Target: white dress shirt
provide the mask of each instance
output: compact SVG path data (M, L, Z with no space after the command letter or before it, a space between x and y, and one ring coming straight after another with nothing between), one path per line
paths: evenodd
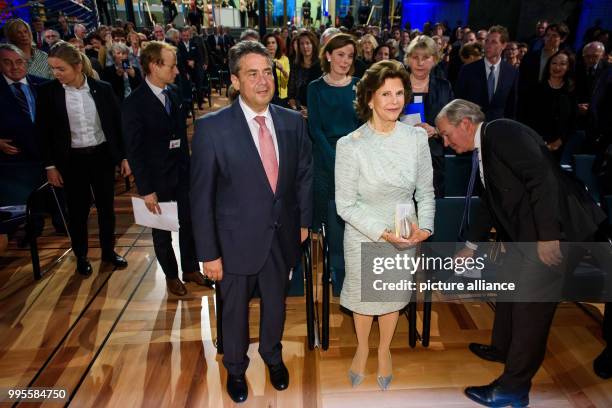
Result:
M481 132L483 123L481 122L477 127L474 139L474 145L475 149L478 149L479 172L480 177L483 187L485 187L485 182L483 169L482 150Z
M146 76L145 81L155 95L165 108L165 104L167 96L163 93L164 89L160 88L153 84L149 81L148 76L147 78Z
M497 88L499 79L500 70L501 58L498 60L496 64L491 64L485 57L484 59L486 71L486 78L488 79L489 74L493 65L494 69L495 81L494 92L495 92Z
M485 185L484 174L483 170L482 151L482 142L481 137L482 127L483 123L481 122L478 126L475 133L474 140L474 148L478 150L478 160L480 179L484 188ZM478 249L478 245L469 241L465 241L465 246L470 249L474 250L474 251Z
M96 146L106 141L101 125L101 123L86 77L85 80L80 88L64 85L65 93L65 100L71 135L71 148L80 148Z
M266 125L272 136L278 164L279 162L279 154L277 138L271 114L268 106L264 112L259 114L255 112L245 103L241 97L239 97L239 104L244 114L251 133L252 138L254 142L258 152L261 156L259 141L259 124L256 122L255 117L260 116L264 116Z

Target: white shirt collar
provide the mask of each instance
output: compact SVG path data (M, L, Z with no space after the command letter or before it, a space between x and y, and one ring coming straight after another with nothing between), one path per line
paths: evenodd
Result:
M481 149L482 145L481 137L482 127L483 123L481 121L478 126L475 133L474 140L474 147L475 149L479 149L479 153L480 152L483 150Z
M498 60L496 64L491 64L485 57L484 59L485 64L487 72L487 74L490 70L490 67L493 66L495 67L494 71L498 71L501 62L501 58Z
M20 80L18 81L14 81L10 79L4 75L3 74L4 78L9 86L16 82L22 83L23 84L27 86L28 85L29 85L27 81L26 77L24 77Z
M150 82L148 76L147 78L146 76L145 81L152 91L156 97L160 97L158 96L163 93L164 89L159 87L155 85Z
M239 96L239 104L246 118L247 122L254 120L255 117L259 116L263 116L268 120L272 120L269 108L269 104L266 108L265 111L261 113L257 113L254 111L246 104L241 96Z
M88 82L87 76L84 75L84 81L81 87L79 88L63 84L62 85L65 90L72 91L89 91L90 89Z

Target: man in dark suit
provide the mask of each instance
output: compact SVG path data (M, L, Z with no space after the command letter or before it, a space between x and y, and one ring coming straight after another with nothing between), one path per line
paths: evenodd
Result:
M122 123L128 159L132 169L137 187L149 211L155 214L162 212L157 202L176 201L178 206L180 255L183 280L204 286L209 284L200 272L195 253L189 203L189 148L186 133L185 115L177 89L173 84L178 71L177 67L176 48L166 43L153 41L141 52L141 64L146 76L145 81L124 101ZM178 266L172 246L171 231L153 229L152 233L155 253L166 277L167 287L171 293L182 296L188 292L178 276Z
M220 68L224 66L226 62L227 53L229 49L229 44L227 44L223 31L223 26L217 26L214 34L210 34L207 39L208 49L212 58L210 62L212 64L216 67Z
M560 293L560 277L564 274L560 241L579 242L591 239L606 216L568 176L563 174L549 153L541 137L527 126L509 119L502 119L487 123L478 106L468 101L457 99L445 106L436 119L436 124L445 142L458 153L473 152L473 177L480 180L483 190L481 197L481 208L475 223L468 228L466 246L456 257L474 258L475 243L486 241L493 226L506 249L501 274L529 290L535 291L537 300L533 300L532 292L527 300L519 302L506 300L497 302L491 345L470 344L470 350L483 359L505 363L503 374L488 386L469 387L464 391L470 399L485 406L496 407L506 406L523 407L528 405L531 380L543 362L548 334Z
M300 243L306 240L312 217L312 168L311 147L304 121L300 115L289 110L270 104L274 91L272 61L263 45L252 40L239 43L230 50L230 68L232 84L240 95L233 104L219 111L207 115L197 121L192 145L191 196L197 255L208 277L217 281L223 303L222 311L224 364L228 371L227 392L236 403L246 400L248 394L245 376L249 361L247 354L249 342L248 304L256 285L261 295L259 352L269 369L272 385L279 391L288 387L289 376L281 355L281 342L285 317L285 299L291 267L297 264L300 253Z
M579 105L579 112L584 115L587 113L589 104L593 94L596 85L603 72L605 72L609 65L604 59L605 51L604 45L601 42L595 41L585 45L582 51L583 60L577 64L575 77L576 79L576 98Z
M48 80L27 74L27 59L21 50L12 44L0 44L0 71L2 75L0 79L0 123L2 123L3 129L0 141L0 149L3 154L1 159L36 161L40 161L40 153L34 131L34 125L36 102L36 91L38 86Z
M36 137L34 123L36 108L37 87L48 79L27 75L27 58L19 48L11 44L0 44L0 103L0 121L3 129L0 135L0 206L18 204L25 204L30 194L44 183L44 170ZM65 233L65 228L50 194L41 197L40 201L35 202L36 207L52 203L51 209L55 209L52 213L53 221L57 231ZM26 232L27 236L24 242L28 242L30 236L36 236L40 234L44 226L44 217L37 210Z
M186 26L181 29L181 40L178 45L177 50L177 61L181 82L183 97L184 101L192 101L192 84L196 87L197 101L199 108L202 109L203 99L202 89L204 76L203 65L203 58L202 51L192 39L192 30L190 26Z
M485 58L462 67L455 85L455 94L457 98L465 99L480 106L486 116L487 121L503 118L515 118L517 82L518 78L516 69L500 58L509 38L507 30L501 26L494 26L489 29L485 43Z

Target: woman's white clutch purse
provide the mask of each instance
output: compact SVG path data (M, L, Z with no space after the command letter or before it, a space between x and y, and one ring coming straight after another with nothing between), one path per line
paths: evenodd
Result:
M415 207L413 202L409 202L407 203L401 203L396 205L395 220L395 234L399 239L399 237L407 239L412 233L412 223L419 225L418 224L417 217Z

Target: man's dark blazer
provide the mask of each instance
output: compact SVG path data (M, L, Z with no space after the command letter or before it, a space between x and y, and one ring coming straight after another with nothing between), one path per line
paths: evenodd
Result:
M483 170L485 182L482 204L477 219L468 232L467 239L472 242L481 242L485 240L491 228L495 227L502 241L517 242L528 242L562 240L579 242L593 235L601 222L605 221L605 215L586 193L583 186L560 169L544 144L543 139L532 129L518 122L506 118L482 124L481 141Z
M191 202L193 226L198 261L212 261L222 256L224 272L232 274L249 275L258 273L269 255L276 234L287 265L295 265L300 255L300 227L310 227L312 220L312 161L311 144L304 119L298 113L275 105L269 105L278 143L279 159L279 174L276 193L272 191L243 112L238 99L231 105L197 120L192 145L191 180Z
M0 121L3 130L0 134L0 138L11 139L14 146L20 149L20 153L16 155L6 155L0 152L0 159L29 160L40 160L40 151L35 131L35 126L30 117L19 106L12 90L6 81L4 76L0 75ZM37 90L40 85L49 80L31 75L26 75L26 79L36 101L37 97Z
M197 46L200 51L202 55L202 64L208 66L209 64L209 57L208 46L207 42L203 37L199 35L195 35L192 39L191 41Z
M575 72L576 86L576 95L577 103L590 103L596 85L604 72L608 69L609 65L603 58L598 64L592 75L589 75L587 67L585 66L583 62L577 64Z
M516 98L518 75L517 70L504 60L500 62L499 76L494 96L489 104L486 67L484 58L478 61L462 66L455 85L455 97L467 100L479 105L485 114L487 121L503 118L515 118L516 102Z
M201 68L203 63L203 56L200 48L196 44L194 40L190 40L188 50L183 41L180 41L177 47L177 62L179 71L183 74L189 72L191 72L195 69ZM196 63L194 69L188 67L187 62L188 60L192 60Z
M134 176L139 194L144 196L155 192L159 195L171 194L181 181L187 182L189 174L189 150L186 132L185 117L176 85L169 85L171 102L171 114L168 115L163 104L155 95L147 83L143 81L141 85L124 100L122 112L122 127L125 140L128 161ZM170 149L170 140L180 139L180 148Z
M55 165L61 172L65 168L70 156L71 142L70 126L66 107L64 86L57 80L52 80L41 85L38 90L36 114L36 129L42 154L44 167ZM118 101L109 83L90 78L86 79L97 110L103 132L109 147L110 152L114 160L118 165L125 157L121 129L121 114Z

